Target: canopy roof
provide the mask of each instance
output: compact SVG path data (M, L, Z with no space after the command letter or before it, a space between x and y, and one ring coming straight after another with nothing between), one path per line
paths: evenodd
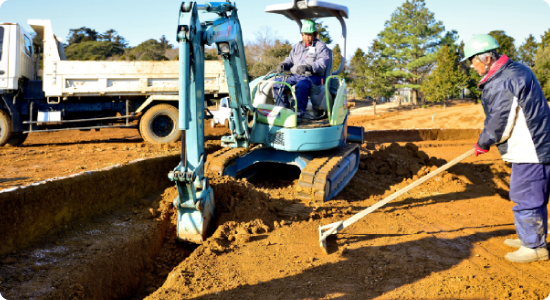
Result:
M349 12L348 8L344 6L317 0L292 0L294 2L270 5L266 7L265 11L269 13L276 13L281 14L292 20L296 18L301 20L306 19L333 17L338 15L344 18L348 18Z

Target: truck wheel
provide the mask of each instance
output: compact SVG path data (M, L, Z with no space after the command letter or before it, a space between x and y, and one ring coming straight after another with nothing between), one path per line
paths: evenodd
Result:
M140 121L139 126L140 133L143 139L148 142L154 144L161 144L174 142L180 139L181 135L181 132L178 128L178 109L171 105L165 104L158 104L149 109L143 116Z
M5 147L15 147L19 146L24 143L27 137L28 137L28 133L13 133L12 137L11 138L5 145Z
M1 110L0 111L0 146L4 146L11 138L13 134L12 129L12 124L10 116L5 112Z

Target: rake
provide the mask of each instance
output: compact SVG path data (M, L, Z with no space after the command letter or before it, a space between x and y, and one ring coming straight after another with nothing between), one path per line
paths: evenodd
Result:
M328 253L326 241L327 237L333 234L336 234L371 213L416 187L439 174L471 156L475 154L475 149L471 149L455 159L423 177L417 180L406 187L398 191L386 198L378 202L372 206L358 213L346 220L337 222L327 225L319 227L319 242L322 249L325 253Z

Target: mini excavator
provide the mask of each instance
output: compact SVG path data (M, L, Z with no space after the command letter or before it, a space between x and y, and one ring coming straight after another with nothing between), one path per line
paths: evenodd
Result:
M364 128L347 126L348 112L345 81L336 75L342 72L345 63L346 27L344 18L348 18L348 8L343 6L315 0L292 0L294 2L267 6L266 12L280 14L296 22L300 29L304 19L336 17L342 26L342 50L341 65L337 71L332 72L332 64L328 64L323 84L311 89L308 111L314 118L298 121L296 106L290 109L274 105L273 84L286 82L276 82L280 75L272 72L249 83L241 28L236 5L230 2L207 2L201 5L194 2L183 2L180 8L178 31L180 75L179 80L179 129L183 130L181 163L167 176L177 185L178 195L173 202L177 210L177 235L180 240L201 244L209 234L215 215L214 194L206 174L214 173L223 176L228 175L236 178L249 177L258 171L258 164L267 162L293 165L302 169L297 189L299 198L308 201L328 201L344 188L357 171L359 163L359 145L350 143L363 143ZM215 46L224 63L230 97L231 116L229 121L230 135L222 137L222 149L215 153L207 160L204 144L205 115L204 110L204 45ZM210 13L213 19L200 22L199 12Z

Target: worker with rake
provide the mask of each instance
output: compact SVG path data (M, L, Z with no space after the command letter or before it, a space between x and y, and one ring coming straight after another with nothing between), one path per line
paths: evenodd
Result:
M513 61L505 55L499 55L496 51L500 46L493 37L480 33L467 42L464 47L465 60L469 60L472 68L483 78L478 85L482 90L481 100L486 116L483 130L475 147L475 156L487 153L492 145L497 145L503 160L512 163L512 173L510 181L510 199L516 204L513 208L516 228L519 239L508 239L503 242L510 247L520 248L516 251L508 253L505 257L508 261L523 263L548 260L546 237L548 230L548 217L547 206L549 197L550 159L550 109L539 82L529 67Z

